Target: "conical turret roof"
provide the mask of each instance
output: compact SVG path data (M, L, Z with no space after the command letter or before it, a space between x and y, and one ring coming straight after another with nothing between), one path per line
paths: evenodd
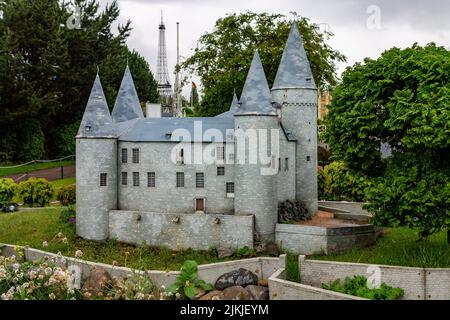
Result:
M127 65L122 81L112 113L112 118L114 122L122 122L138 118L144 118L143 114L137 93L129 67Z
M86 108L79 128L78 135L83 136L95 136L99 129L104 126L112 123L112 120L107 103L101 83L99 75L97 74L92 88Z
M236 93L234 93L232 103L229 111L233 114L237 112L239 108L239 101L237 97Z
M240 106L235 115L249 114L274 115L275 113L272 106L272 99L271 94L264 71L259 55L258 51L255 52L244 86L240 101Z
M309 62L306 53L301 36L295 23L293 23L290 32L282 57L279 68L277 72L273 87L273 89L288 88L310 88L315 89L316 87Z

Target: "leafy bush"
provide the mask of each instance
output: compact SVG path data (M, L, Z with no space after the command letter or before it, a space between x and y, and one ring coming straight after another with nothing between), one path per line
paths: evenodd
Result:
M448 173L441 167L435 167L430 160L429 162L406 155L398 159L392 159L388 161L385 175L375 180L374 186L368 189L366 209L373 214L375 224L386 226L400 226L405 225L411 228L419 228L419 236L423 239L446 228L450 230L450 185Z
M207 291L213 290L213 286L198 278L198 266L196 262L192 260L186 260L181 269L181 273L176 279L175 283L174 283L166 290L171 294L175 296L178 294L188 298L189 299L193 299L197 292L197 288Z
M75 226L76 222L76 210L74 206L70 205L68 207L62 210L61 210L60 214L59 219L61 223L66 224L73 226Z
M80 124L80 120L73 123L59 127L55 130L56 132L55 136L57 151L57 156L62 157L69 156L75 154L75 137L77 134Z
M14 196L17 189L17 185L12 179L8 178L2 178L4 179L0 179L0 208L7 205L7 204L11 202Z
M325 180L324 169L320 166L318 166L317 171L318 192L318 199L321 200L326 200L325 191Z
M325 284L321 284L323 288L329 290L342 293L365 298L375 300L394 300L402 298L404 294L404 290L400 288L394 288L382 283L379 288L370 289L367 284L367 278L361 275L357 275L352 278L346 277L342 286L340 279L336 280L329 285Z
M48 205L53 195L53 186L45 179L32 177L26 181L20 182L18 188L18 193L19 197L23 200L23 203L31 207L37 207L35 206L43 207Z
M365 193L365 189L370 186L370 182L364 175L351 172L342 161L334 161L323 169L323 200L334 200L338 201L342 200L349 201L364 201Z
M74 184L72 185L64 186L59 189L57 193L57 200L60 201L61 205L66 206L71 205L76 203L76 185Z
M287 200L278 204L278 221L281 223L285 223L299 221L304 221L310 219L311 215L308 211L306 205L301 201L297 200L291 201L292 200Z
M255 257L257 254L256 250L246 246L241 248L240 248L233 253L233 255L234 257L243 258Z

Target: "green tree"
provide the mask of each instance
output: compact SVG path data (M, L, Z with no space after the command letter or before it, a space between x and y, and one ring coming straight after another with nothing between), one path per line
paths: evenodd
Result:
M384 52L378 60L365 59L364 63L358 63L344 72L342 83L336 88L327 118L327 139L335 159L342 159L350 169L371 177L374 183L367 193L366 199L369 203L368 210L374 213L375 221L388 225L406 225L419 228L421 239L450 226L450 138L450 51L432 44L422 47L415 44L411 48L403 49L394 48ZM390 146L392 150L390 158L385 159L381 158L380 147L382 143Z
M98 67L102 78L102 82L109 104L112 109L128 58L139 96L143 102L157 100L156 83L145 59L136 52L130 52L126 45L126 40L131 31L130 21L117 27L117 31L113 30L120 13L117 1L113 1L101 11L98 0L2 0L0 4L3 17L0 21L0 127L0 160L22 160L39 155L51 157L73 153L75 125L83 115L95 75ZM67 29L66 22L72 14L72 8L75 3L81 8L81 29ZM26 138L32 142L34 153L27 153L20 140L31 122L34 130L27 130ZM41 153L36 143L40 141L42 132L44 145Z
M232 100L234 89L240 96L255 48L259 50L270 86L273 83L290 29L291 23L282 14L255 13L248 11L244 13L228 15L216 21L215 28L213 32L203 34L198 41L198 47L192 56L186 59L182 66L188 73L195 73L200 77L204 88L201 104L196 113L205 116L212 116L228 110ZM331 37L332 33L328 32L322 33L317 25L310 23L307 18L303 18L298 21L299 30L303 38L315 80L319 87L335 86L336 82L336 62L345 61L345 57L325 43L326 38Z

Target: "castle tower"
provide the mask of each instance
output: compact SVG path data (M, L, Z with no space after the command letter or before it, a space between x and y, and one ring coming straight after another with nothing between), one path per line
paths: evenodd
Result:
M163 21L163 16L161 11L161 22L159 26L159 41L158 50L157 71L156 78L158 85L158 91L161 97L166 98L173 96L172 88L169 77L167 57L167 52L165 34L165 25Z
M271 129L278 129L278 120L271 103L272 99L268 85L258 52L256 52L246 79L238 109L234 115L235 119L235 131L236 135L235 152L236 157L235 168L235 215L242 215L254 214L255 218L256 235L259 240L273 242L275 237L275 226L277 222L276 177L277 169L272 170L274 157L269 157L270 163L262 163L259 153L262 143L259 129L267 134L267 144L271 145ZM252 140L251 135L257 134L258 141ZM251 155L256 155L257 161L253 163ZM268 147L270 155L272 150ZM268 173L264 170L273 171Z
M317 197L317 90L306 53L304 47L302 39L295 23L291 27L289 36L274 83L272 90L272 95L274 100L281 105L282 122L285 127L291 131L297 140L296 155L296 199L304 201L308 208L309 212L316 213L318 208Z
M108 238L108 220L109 210L116 209L117 193L117 141L104 128L113 123L99 77L97 74L76 139L76 182L77 212L76 231L78 235L86 239L102 241Z

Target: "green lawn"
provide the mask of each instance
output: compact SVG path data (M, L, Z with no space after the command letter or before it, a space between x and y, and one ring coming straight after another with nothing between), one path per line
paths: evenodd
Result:
M430 237L427 241L418 241L417 232L405 227L397 228L384 228L385 233L383 237L379 239L375 245L361 249L353 249L342 254L338 255L315 255L308 257L309 259L330 260L348 262L356 262L374 264L397 265L401 266L439 268L450 268L450 246L447 242L446 235L446 231L443 231Z
M117 265L140 269L167 270L179 270L185 260L190 259L197 261L197 263L202 264L238 259L234 257L223 259L218 258L215 250L205 251L173 251L165 249L146 247L142 248L111 241L100 243L84 240L76 237L74 229L70 226L59 222L59 214L62 209L40 209L31 211L21 211L14 213L0 214L0 243L14 244L31 247L55 253L59 251L64 255L73 257L76 250L81 250L83 254L83 259L111 264L116 261ZM68 240L66 244L59 240L56 236L61 231ZM43 247L43 241L48 241L48 247Z
M0 168L0 177L8 175L18 174L22 173L31 172L37 170L52 168L56 167L74 165L76 161L70 160L65 160L65 161L42 163L40 163L32 164L24 166L4 169ZM0 167L5 166L11 166L9 165L0 165Z

